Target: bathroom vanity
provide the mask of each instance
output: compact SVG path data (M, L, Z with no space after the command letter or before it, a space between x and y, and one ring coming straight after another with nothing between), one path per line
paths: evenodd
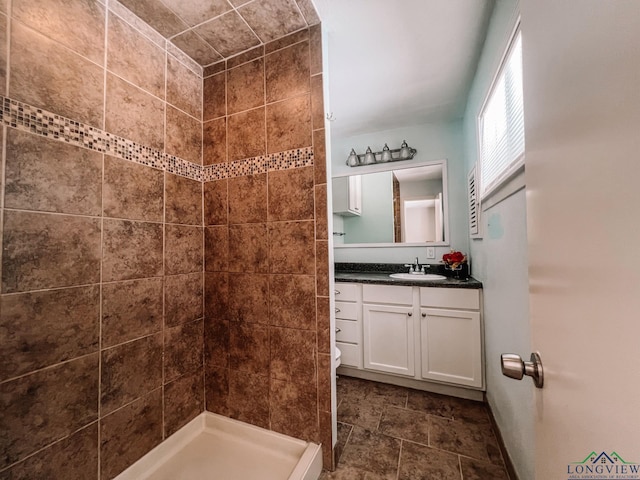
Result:
M461 280L449 278L435 281L391 278L388 272L374 271L346 272L336 269L335 286L336 345L342 351L342 364L337 373L470 398L482 398L483 388L482 284L474 279Z

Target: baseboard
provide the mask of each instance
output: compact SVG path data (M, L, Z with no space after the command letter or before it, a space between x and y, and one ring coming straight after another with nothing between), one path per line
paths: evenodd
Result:
M484 401L484 392L477 389L441 384L433 382L419 380L363 370L345 366L339 366L336 372L339 375L347 376L405 387L461 398L478 401Z
M516 472L512 461L509 455L500 430L495 419L494 414L490 405L486 398L484 401L488 409L490 420L497 439L500 450L502 454L507 472L509 476L510 480L520 480Z

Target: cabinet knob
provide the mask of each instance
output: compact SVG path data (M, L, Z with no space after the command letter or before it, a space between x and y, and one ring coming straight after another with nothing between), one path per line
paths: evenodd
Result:
M341 292L340 291L336 289L335 291L334 289L334 294L337 295L339 295Z
M426 313L422 313L422 317L426 317L428 315Z
M335 308L335 313L339 313L341 310L339 308Z
M408 312L408 316L411 317L412 316L412 312Z
M342 330L338 327L335 328L335 333L340 333L341 331Z

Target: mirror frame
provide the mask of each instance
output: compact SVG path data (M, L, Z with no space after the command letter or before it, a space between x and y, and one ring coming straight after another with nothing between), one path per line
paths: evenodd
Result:
M366 166L352 167L353 170L340 173L332 176L331 178L338 178L356 175L407 169L417 167L436 165L442 165L443 201L443 215L446 220L444 227L444 236L445 240L441 242L394 243L365 243L339 244L333 243L333 248L390 248L440 246L449 246L449 223L448 176L447 159L432 161L411 161L404 164L397 162L391 162L375 164Z

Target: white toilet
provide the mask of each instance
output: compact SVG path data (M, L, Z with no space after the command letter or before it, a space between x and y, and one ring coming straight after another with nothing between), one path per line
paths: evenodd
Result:
M341 352L339 348L337 346L335 349L335 356L336 364L336 368L340 366L341 362Z

